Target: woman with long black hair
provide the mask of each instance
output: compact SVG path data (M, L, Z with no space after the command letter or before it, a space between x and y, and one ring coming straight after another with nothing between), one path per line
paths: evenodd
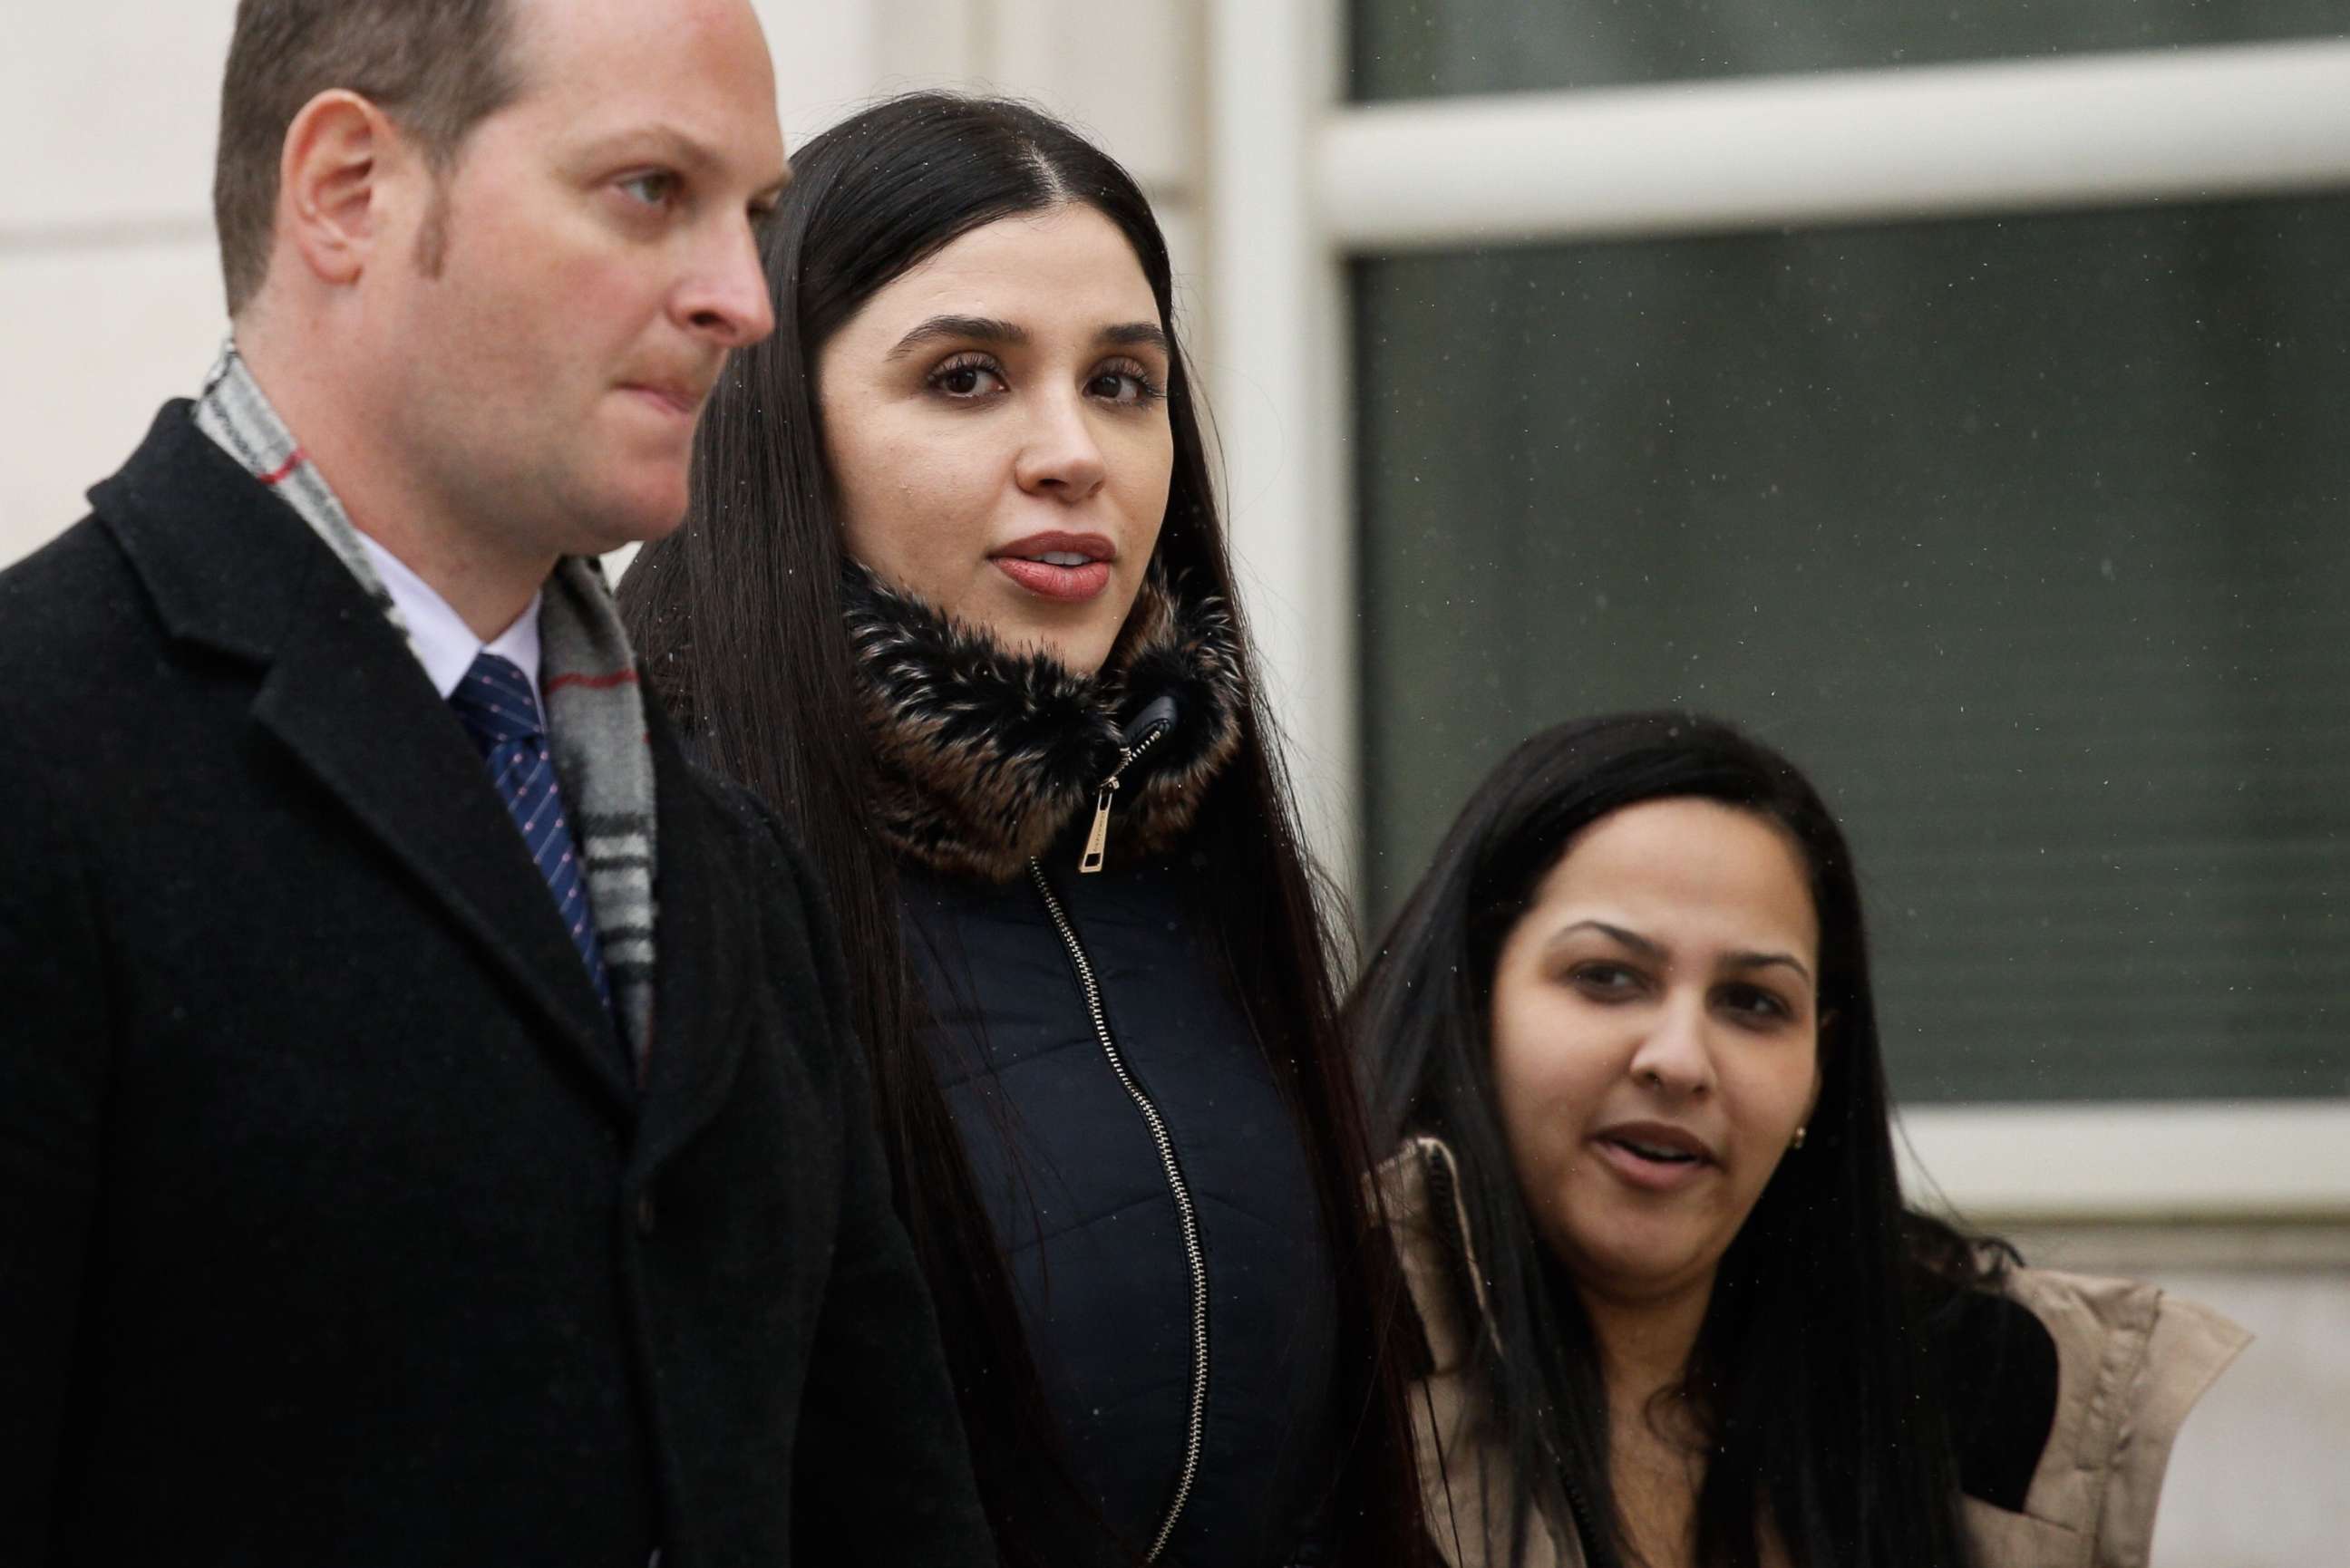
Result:
M1375 1122L1402 1147L1382 1169L1382 1189L1430 1354L1414 1402L1430 1532L1452 1568L2143 1568L2172 1435L2245 1338L2223 1319L2144 1285L2043 1272L1905 1205L1895 1164L1858 887L1846 841L1812 785L1783 759L1721 723L1665 712L1568 723L1526 741L1479 787L1388 932L1348 1009L1375 1078Z
M1025 105L921 93L875 105L808 142L763 245L779 326L767 343L735 355L701 426L689 523L635 563L619 598L656 689L716 766L755 789L799 830L829 885L903 1212L933 1287L983 1490L1007 1561L1061 1565L1146 1562L1243 1568L1412 1562L1420 1541L1399 1340L1382 1327L1401 1290L1363 1224L1360 1178L1373 1158L1336 1015L1325 927L1240 621L1159 227L1132 178L1072 130Z

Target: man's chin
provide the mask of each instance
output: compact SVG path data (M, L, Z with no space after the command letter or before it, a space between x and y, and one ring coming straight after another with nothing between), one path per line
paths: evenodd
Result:
M574 510L576 544L565 553L576 555L605 555L665 538L683 524L689 503L682 478L673 483L607 492L600 505Z

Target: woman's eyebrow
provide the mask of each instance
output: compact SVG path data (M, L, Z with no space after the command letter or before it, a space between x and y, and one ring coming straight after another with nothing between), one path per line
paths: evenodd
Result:
M1725 954L1723 961L1727 967L1742 970L1770 967L1784 967L1794 970L1808 982L1812 981L1811 971L1807 966L1791 954L1759 951L1742 951Z
M1106 327L1100 335L1104 341L1122 346L1151 347L1164 353L1171 352L1170 343L1165 332L1156 323L1135 322Z
M892 360L903 358L925 344L951 339L1021 347L1032 341L1029 330L1014 323L993 317L955 315L940 315L928 318L909 330L886 356ZM1106 326L1097 335L1100 341L1120 346L1154 348L1163 353L1172 351L1166 333L1154 322L1132 322Z
M992 317L942 315L928 318L907 332L886 357L891 359L900 358L923 344L946 339L959 339L1020 346L1031 341L1027 330L1013 323Z
M1635 931L1592 918L1562 928L1552 936L1549 945L1555 946L1580 930L1596 931L1655 961L1661 961L1668 957L1666 949L1659 943ZM1809 967L1790 953L1758 950L1742 950L1722 955L1725 967L1742 971L1778 966L1792 969L1810 983L1812 976Z
M1657 941L1624 928L1594 919L1581 920L1562 928L1552 935L1549 945L1558 945L1570 936L1584 929L1596 931L1651 960L1661 961L1667 956L1665 948Z

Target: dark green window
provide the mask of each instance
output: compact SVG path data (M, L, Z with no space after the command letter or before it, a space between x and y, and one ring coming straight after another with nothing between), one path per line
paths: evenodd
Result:
M2350 35L2350 0L2043 0L2040 3L1954 4L1950 0L1357 0L1351 39L1351 90L1356 99L1369 101L2030 57L2085 52L2168 48Z
M1368 891L1375 919L1392 910L1468 790L1513 742L1544 723L1593 711L1681 703L1744 723L1810 768L1854 835L1869 899L1896 1087L1911 1101L2293 1097L2350 1095L2350 199L2317 199L1361 261L1355 269Z

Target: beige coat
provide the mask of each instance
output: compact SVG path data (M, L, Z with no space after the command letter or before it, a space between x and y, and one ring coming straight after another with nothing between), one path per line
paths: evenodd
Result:
M2141 1283L2025 1269L2012 1273L2007 1289L2046 1326L2058 1350L2059 1390L2054 1427L2020 1514L1966 1499L1963 1511L1981 1562L1988 1568L2146 1568L2160 1484L2173 1439L2187 1413L2251 1336L2218 1314ZM1410 1292L1427 1334L1433 1373L1413 1390L1417 1454L1430 1530L1450 1568L1500 1568L1505 1543L1486 1544L1480 1527L1483 1519L1507 1520L1509 1462L1481 1436L1477 1397L1464 1373L1467 1326L1455 1320L1447 1274L1455 1266L1431 1220L1429 1162L1453 1159L1444 1144L1423 1138L1412 1140L1380 1169L1378 1180ZM1538 1520L1532 1524L1526 1568L1586 1568L1576 1542ZM1466 1214L1456 1213L1461 1237L1468 1235Z

